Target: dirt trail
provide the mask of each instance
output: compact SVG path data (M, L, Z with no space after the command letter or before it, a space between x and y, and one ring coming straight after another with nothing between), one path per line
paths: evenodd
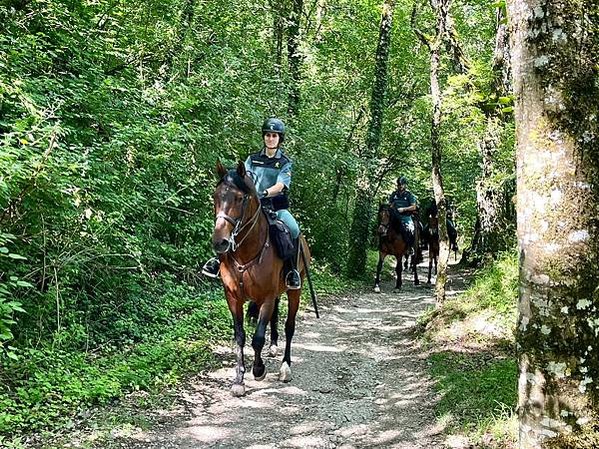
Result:
M350 296L328 299L320 303L321 319L316 319L313 313L307 313L299 320L292 350L293 366L293 380L289 383L279 382L277 377L281 356L266 361L269 374L263 382L256 382L251 374L253 351L249 345L246 351L246 395L242 398L231 397L229 390L232 377L233 355L229 348L223 353L227 367L193 379L188 389L180 395L178 406L150 430L114 439L110 447L145 448L241 448L254 449L277 448L427 448L443 448L442 428L432 416L435 398L422 354L412 335L416 319L427 307L434 304L431 288L425 285L414 287L410 278L400 293L394 293L391 281L382 284L383 293L355 293Z

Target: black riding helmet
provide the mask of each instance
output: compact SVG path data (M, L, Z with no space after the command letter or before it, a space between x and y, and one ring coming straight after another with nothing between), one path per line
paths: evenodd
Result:
M269 118L264 121L262 128L262 135L268 132L275 133L279 134L280 137L279 142L279 146L283 142L285 135L285 126L282 120L275 118Z
M404 176L402 176L397 179L397 183L401 185L407 185L408 183L407 178Z

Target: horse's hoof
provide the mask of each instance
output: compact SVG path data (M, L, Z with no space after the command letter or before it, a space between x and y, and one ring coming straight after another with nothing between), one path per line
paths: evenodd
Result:
M431 283L430 279L429 281L428 279L427 284L430 285Z
M418 281L417 279L415 282L414 280L414 285L419 285L420 283L419 279Z
M256 381L262 381L266 376L266 370L265 366L260 366L262 367L254 367L253 370L253 375Z
M235 397L240 397L244 395L245 393L245 385L243 384L233 384L231 388L231 394Z
M374 287L374 292L376 293L380 293L381 291L379 286L378 285Z
M394 292L394 293L398 293L401 292L401 288L399 287L395 287Z
M291 370L289 365L287 362L283 362L280 368L279 379L281 381L287 383L285 382L290 382L292 378Z
M278 348L276 345L272 345L269 347L269 351L268 355L271 357L277 357L279 350L278 352Z

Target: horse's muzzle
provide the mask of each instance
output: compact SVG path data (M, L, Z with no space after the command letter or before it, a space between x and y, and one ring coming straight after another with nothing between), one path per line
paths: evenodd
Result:
M230 250L230 241L226 239L220 239L218 240L213 240L213 245L214 251L218 254L223 254Z

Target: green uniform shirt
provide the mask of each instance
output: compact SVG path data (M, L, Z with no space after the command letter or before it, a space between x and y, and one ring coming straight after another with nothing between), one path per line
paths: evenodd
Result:
M403 192L397 191L393 192L389 198L389 202L390 206L396 209L408 207L412 205L416 205L417 201L416 197L408 190L404 190ZM405 212L400 214L401 221L405 223L411 221L411 216L412 212Z

